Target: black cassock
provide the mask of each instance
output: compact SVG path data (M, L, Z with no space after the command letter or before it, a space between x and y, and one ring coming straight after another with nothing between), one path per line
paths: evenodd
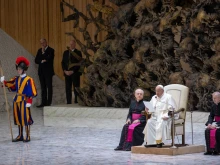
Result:
M212 153L216 152L219 153L220 151L220 129L213 129L215 130L210 129L206 129L205 131L205 135L207 150L207 152ZM214 104L212 106L209 117L208 116L208 120L205 125L208 126L206 125L211 124L215 121L219 128L220 126L220 102L218 105Z
M131 126L130 124L126 124L124 125L121 133L121 137L120 139L119 146L116 148L121 148L119 149L130 151L132 146L138 146L143 144L144 140L144 136L143 131L145 127L146 123L146 117L145 115L141 115L141 112L145 110L145 106L142 99L138 103L136 100L131 102L129 110L127 117L127 119L130 119L131 123L135 120L134 115L139 116L137 119L141 122L137 125L136 125L131 136L132 136L129 141L128 138L130 137L128 136L129 126Z

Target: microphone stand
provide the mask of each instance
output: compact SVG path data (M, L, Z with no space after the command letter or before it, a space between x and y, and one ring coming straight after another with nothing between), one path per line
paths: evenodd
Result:
M173 111L172 112L172 146L169 148L175 149L179 148L174 145L175 144L174 139L175 134L174 136L175 129L174 122L174 109L172 105L171 106Z
M191 124L192 136L192 146L193 144L193 127L192 114L193 113L192 108L190 112L191 112Z

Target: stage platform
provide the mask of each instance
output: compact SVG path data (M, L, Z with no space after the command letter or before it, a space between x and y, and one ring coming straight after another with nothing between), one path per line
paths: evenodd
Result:
M166 145L161 148L151 147L147 148L143 146L136 146L132 147L131 152L135 154L146 154L163 155L176 155L191 154L196 153L205 152L205 146L203 145L191 145L183 146L175 148L169 148L172 146L166 146Z
M62 127L87 128L107 130L111 129L112 130L117 130L120 132L122 128L125 123L128 111L128 108L122 108L100 107L89 107L81 106L77 104L70 105L61 105L47 106L43 108L43 114L44 126L55 127L53 128ZM150 148L146 148L143 146L136 146L132 147L132 153L137 154L174 155L197 153L205 152L204 139L204 131L205 127L204 123L205 123L208 117L209 113L203 112L192 112L193 122L193 128L195 136L194 139L196 139L194 145L184 146L186 147L180 147L176 149L170 149L169 146L163 146L163 148L158 148L154 147ZM191 123L191 113L187 111L186 122L186 144L192 144ZM181 142L181 137L175 136L175 143L178 144ZM171 140L167 140L169 141L163 142L166 144L171 144ZM116 136L120 137L120 133ZM199 134L199 139L197 138Z
M77 104L73 104L67 105L68 104L64 104L60 105L46 106L43 109L44 126L50 126L73 127L90 127L94 128L117 129L121 129L122 127L125 123L128 111L128 108L123 108L101 107L91 107L81 106ZM194 112L192 113L193 119L193 127L195 131L200 132L204 132L204 124L207 121L209 113L205 112ZM190 132L191 130L191 113L187 111L186 118L186 131Z
M128 108L123 108L101 107L89 107L81 106L77 104L73 104L69 105L65 105L47 106L43 108L44 121L44 125L47 126L54 126L75 127L87 127L96 128L115 129L122 128L122 127L125 123L128 111Z

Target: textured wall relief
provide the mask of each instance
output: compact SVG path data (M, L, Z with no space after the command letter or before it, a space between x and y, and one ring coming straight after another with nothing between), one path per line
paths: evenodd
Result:
M76 39L87 59L84 66L86 67L86 86L82 88L78 89L81 99L80 104L91 106L103 106L124 107L128 106L134 90L137 87L142 87L145 91L145 99L149 99L154 93L155 86L159 84L166 85L174 83L183 84L190 88L189 105L189 110L196 110L207 111L211 104L211 93L220 89L220 28L219 24L220 18L220 0L118 0L109 0L119 8L114 9L105 5L104 0L100 1L94 0L94 4L87 4L87 10L90 14L87 17L73 6L63 1L61 3L61 11L63 14L63 21L67 21L74 20L74 26L84 37L86 45L79 42L73 33L67 33ZM89 34L86 27L78 27L80 19L84 20L86 25L92 22L97 28L97 34ZM91 35L97 35L102 29L108 33L105 40L99 42L95 36L91 38ZM74 10L72 15L66 16L62 6L65 5ZM89 60L89 49L94 50L94 62ZM90 11L96 12L96 18ZM103 15L107 15L105 20Z

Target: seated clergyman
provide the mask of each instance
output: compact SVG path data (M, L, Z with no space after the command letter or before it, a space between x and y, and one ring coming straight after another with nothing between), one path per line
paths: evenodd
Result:
M219 130L220 124L220 93L218 92L214 92L212 95L213 102L214 102L212 106L211 107L210 114L206 123L207 128L206 128L205 132L205 136L206 142L207 152L204 153L204 155L218 155L220 151L220 128Z
M138 88L139 89L136 89L134 93L135 97L135 100L132 101L130 105L129 111L127 117L126 123L123 127L119 144L115 149L115 150L119 150L130 151L132 146L135 146L142 145L144 141L144 134L142 133L144 128L146 124L146 117L140 113L145 110L145 106L143 102L144 91L142 89Z
M143 132L145 135L144 141L145 140L147 145L144 146L146 147L154 145L155 145L159 148L163 147L162 146L163 141L164 141L171 138L171 118L168 114L169 110L170 111L176 110L176 105L175 101L170 94L165 93L162 85L157 85L155 89L156 93L157 94L152 97L151 101L150 101L154 109L154 111L152 114L150 119L148 119L147 123ZM179 118L179 114L175 114L175 119Z

